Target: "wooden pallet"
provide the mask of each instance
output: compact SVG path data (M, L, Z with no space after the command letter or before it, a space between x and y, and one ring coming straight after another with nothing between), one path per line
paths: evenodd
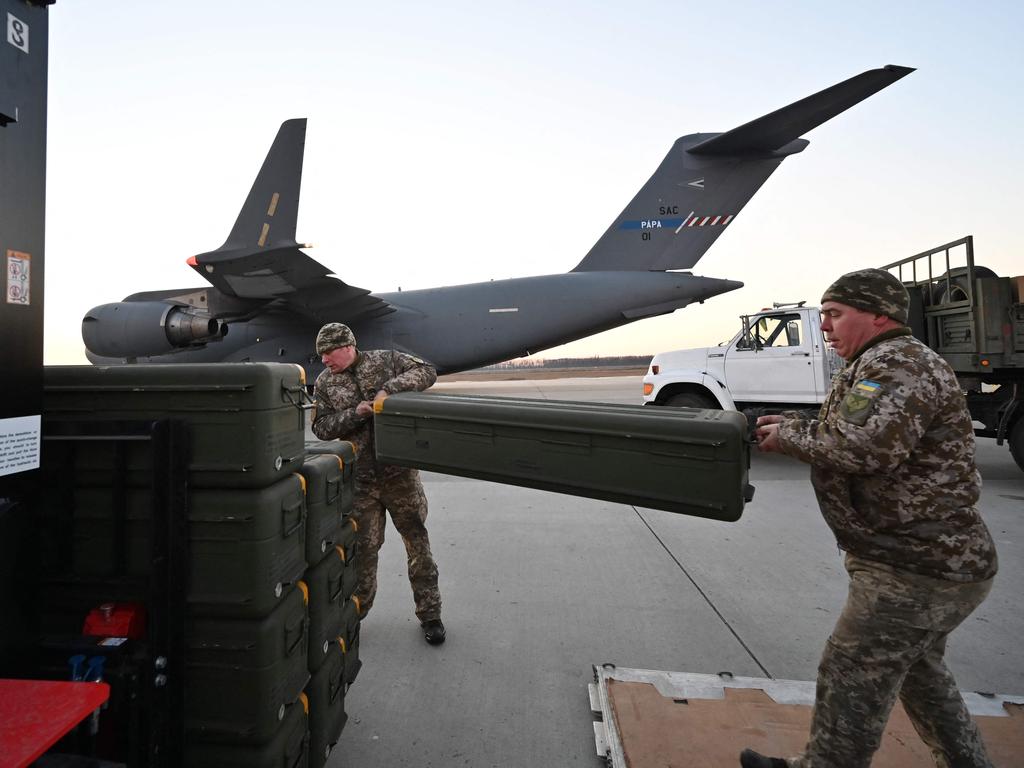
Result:
M809 682L731 676L730 672L713 675L622 668L606 665L594 667L595 683L589 686L592 710L602 718L593 724L597 751L610 768L710 768L739 766L739 752L746 746L770 756L791 756L802 752L807 738L816 684ZM964 700L981 729L989 754L996 768L1020 767L1024 754L1024 696L963 692ZM899 703L890 718L881 746L873 761L873 768L934 768L930 752L915 731Z

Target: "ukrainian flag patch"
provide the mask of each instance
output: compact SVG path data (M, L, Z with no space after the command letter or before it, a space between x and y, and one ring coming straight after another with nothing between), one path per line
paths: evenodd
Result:
M876 399L883 390L880 383L865 379L855 383L840 405L839 415L846 421L859 426L864 426L874 409Z

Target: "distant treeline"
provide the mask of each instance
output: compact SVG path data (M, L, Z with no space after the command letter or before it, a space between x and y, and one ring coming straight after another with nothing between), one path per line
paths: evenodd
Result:
M485 367L478 370L496 370L550 368L560 369L571 368L600 368L623 367L646 367L650 362L652 355L631 355L629 356L615 356L603 357L542 359L524 358L508 361Z

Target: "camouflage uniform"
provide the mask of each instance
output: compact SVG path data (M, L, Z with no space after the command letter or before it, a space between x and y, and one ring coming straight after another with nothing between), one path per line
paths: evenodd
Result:
M418 472L414 469L377 463L374 450L373 417L357 415L356 406L362 401L372 401L379 390L391 393L426 389L436 381L436 370L420 359L394 350L359 351L356 361L340 374L324 369L315 382L315 408L311 431L320 439L344 439L354 443L357 450L356 475L357 488L353 514L358 525L358 579L355 591L364 617L372 606L377 588L376 576L379 550L385 538L385 510L390 511L393 523L402 537L407 552L408 574L414 597L417 616L421 622L440 618L441 602L438 587L438 571L432 556L426 527L427 503Z
M780 450L812 465L811 478L824 517L846 555L850 583L848 599L820 661L810 738L804 755L786 760L793 767L840 766L850 768L869 765L898 694L918 733L931 749L938 766L990 766L981 740L943 658L947 637L986 597L997 569L995 546L976 508L981 480L974 463L974 434L963 393L948 363L902 328L882 332L864 345L835 379L817 420L785 419L777 430ZM906 306L886 313L905 323ZM827 293L825 298L873 311Z

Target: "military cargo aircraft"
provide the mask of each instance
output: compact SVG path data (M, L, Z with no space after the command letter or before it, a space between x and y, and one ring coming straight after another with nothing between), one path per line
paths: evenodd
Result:
M119 302L93 307L82 320L88 359L96 364L141 363L275 361L302 364L311 380L320 370L313 339L323 322L340 321L352 327L362 348L398 348L430 361L442 373L464 370L533 353L641 319L667 313L742 286L741 282L692 275L689 271L785 158L804 150L809 142L799 137L914 70L892 65L863 73L727 132L691 134L678 139L652 176L581 261L568 273L379 294L344 283L330 269L305 254L295 237L306 122L300 118L283 123L228 238L220 248L191 257L186 262L210 284L206 287L136 293Z

